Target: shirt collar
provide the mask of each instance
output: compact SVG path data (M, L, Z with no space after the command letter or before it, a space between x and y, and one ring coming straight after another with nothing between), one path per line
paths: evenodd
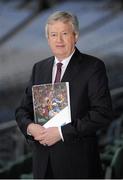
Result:
M63 66L67 65L69 62L71 58L75 51L76 50L74 50L71 55L61 61L58 60L56 56L55 58L54 65L55 65L60 62L61 64L62 62Z

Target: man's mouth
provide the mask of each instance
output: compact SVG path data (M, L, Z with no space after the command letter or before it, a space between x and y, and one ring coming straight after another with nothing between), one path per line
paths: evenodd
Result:
M56 45L57 48L62 48L66 46L63 45Z

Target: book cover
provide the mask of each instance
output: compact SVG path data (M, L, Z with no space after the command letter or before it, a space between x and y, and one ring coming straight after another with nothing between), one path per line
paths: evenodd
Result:
M67 82L58 82L60 83L48 84L35 85L32 87L33 105L34 111L34 115L35 123L37 123L42 125L45 127L56 127L64 125L70 122L71 122L70 102L69 93L69 83Z

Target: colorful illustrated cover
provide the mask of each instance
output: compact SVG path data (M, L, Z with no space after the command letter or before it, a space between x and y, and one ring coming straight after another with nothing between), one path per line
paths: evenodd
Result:
M35 123L41 124L42 126L47 127L56 127L64 125L71 122L70 102L69 93L69 83L67 82L58 82L60 83L48 84L35 85L32 87L33 105L34 111L34 115Z

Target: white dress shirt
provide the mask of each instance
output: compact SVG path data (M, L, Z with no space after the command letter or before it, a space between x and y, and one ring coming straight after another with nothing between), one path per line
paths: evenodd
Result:
M62 63L63 64L61 68L61 78L60 78L61 80L63 76L67 67L69 62L71 58L74 53L75 49L72 54L68 57L64 59L61 61L58 60L56 56L55 58L52 72L52 83L54 83L56 75L57 67L57 63ZM61 127L58 127L60 135L63 141L64 141L63 135L62 134Z

